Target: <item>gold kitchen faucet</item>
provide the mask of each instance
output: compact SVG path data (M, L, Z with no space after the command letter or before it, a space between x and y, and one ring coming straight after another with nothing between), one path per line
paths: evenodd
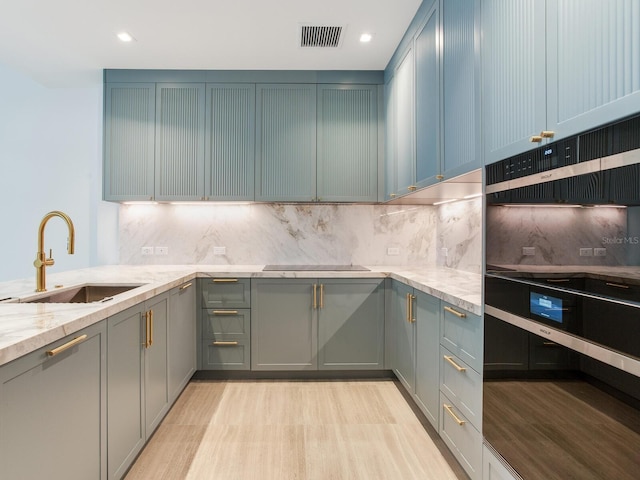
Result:
M47 223L53 217L57 216L63 219L66 223L68 227L69 233L67 249L69 254L74 254L75 232L73 224L68 215L60 211L51 211L44 216L40 224L38 232L38 250L36 259L33 263L37 270L36 281L36 291L41 292L46 291L46 267L54 264L54 259L52 258L52 251L49 252L49 258L46 258L46 254L44 250L44 230Z

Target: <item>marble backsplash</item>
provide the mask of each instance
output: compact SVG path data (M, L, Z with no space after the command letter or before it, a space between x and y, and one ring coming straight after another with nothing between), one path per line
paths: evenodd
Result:
M482 241L482 210L480 198L438 206L344 205L286 204L190 204L120 205L119 221L120 263L125 264L331 264L392 265L437 265L477 273L481 273ZM168 247L168 255L141 255L142 246ZM213 247L225 247L225 254L216 254ZM397 249L398 255L389 255L388 248Z
M555 265L580 265L611 266L628 265L630 250L640 246L631 244L627 224L627 208L567 207L528 207L494 206L487 208L486 216L487 222L486 256L488 264ZM580 248L606 248L606 256L580 256ZM534 247L536 254L529 256L523 255L523 247Z

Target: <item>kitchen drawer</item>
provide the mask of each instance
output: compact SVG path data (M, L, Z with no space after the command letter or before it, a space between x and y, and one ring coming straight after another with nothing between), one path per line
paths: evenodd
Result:
M223 336L234 339L243 338L249 339L250 331L250 309L208 309L202 311L202 335L203 339L214 339Z
M448 447L472 480L480 480L482 477L482 435L441 391L440 398L441 409L440 416L440 435Z
M232 278L213 278L209 279L200 279L202 308L250 308L250 279L246 278L242 279Z
M250 340L237 340L202 340L202 370L250 370Z
M477 429L481 429L482 387L482 379L481 375L456 356L441 346L440 349L440 389L448 398L453 403L457 410L461 411L465 416Z
M478 372L482 371L483 355L483 323L481 317L464 310L458 307L443 301L441 314L441 338L440 343L451 352Z

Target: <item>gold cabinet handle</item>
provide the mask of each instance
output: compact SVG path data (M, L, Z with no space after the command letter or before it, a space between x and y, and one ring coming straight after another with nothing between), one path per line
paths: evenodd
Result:
M149 312L150 324L150 333L149 346L152 346L153 344L154 331L153 316L153 310L150 310Z
M235 341L215 341L211 344L214 346L237 346L239 342Z
M570 279L546 279L547 282L552 283L563 283L570 282Z
M436 179L438 180L442 180L444 179L444 175L440 174L438 174L437 176L436 174Z
M394 193L390 193L389 196L391 198L395 198L396 196L396 194Z
M215 283L234 283L238 282L238 279L226 278L217 278L212 280L214 284Z
M149 311L144 312L145 322L145 340L142 344L145 348L149 348L150 344L149 340L150 326L150 316Z
M448 413L449 413L459 426L465 425L466 421L462 420L453 412L452 407L453 406L449 405L443 404L443 406Z
M412 185L407 187L409 191L413 192L414 191L417 189L417 186Z
M87 334L82 334L84 335L79 336L64 344L51 350L46 351L46 354L51 357L55 356L69 349L78 344L83 342L87 338Z
M466 372L466 368L464 367L462 367L455 362L451 356L444 355L443 358L449 363L459 372Z
M317 284L313 284L313 309L317 309Z
M184 290L185 290L193 285L192 283L189 283L184 285L179 288L181 291Z
M543 341L543 346L550 347L559 347L559 344L555 343L556 342L545 341L544 343Z
M414 323L416 320L414 317L413 306L413 302L416 298L416 296L411 294L409 294L409 304L410 310L409 319L410 323Z
M448 306L446 306L445 305L444 310L457 316L460 318L465 318L467 317L466 313L460 312Z
M215 315L238 315L238 311L236 310L214 310L213 313Z
M530 142L537 143L538 143L542 142L543 138L544 137L537 135L535 135L530 138Z
M615 287L623 289L629 289L629 286L627 285L619 284L608 282L606 282L606 285L609 286Z
M544 130L540 133L540 137L545 138L553 138L555 134L555 132L553 131L548 131Z
M322 284L320 284L320 301L319 308L322 309L324 308L324 285Z

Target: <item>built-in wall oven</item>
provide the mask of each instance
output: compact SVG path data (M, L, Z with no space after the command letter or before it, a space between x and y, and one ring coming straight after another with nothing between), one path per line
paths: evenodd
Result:
M487 447L523 479L640 479L640 115L486 166L486 250L483 395L483 433Z

